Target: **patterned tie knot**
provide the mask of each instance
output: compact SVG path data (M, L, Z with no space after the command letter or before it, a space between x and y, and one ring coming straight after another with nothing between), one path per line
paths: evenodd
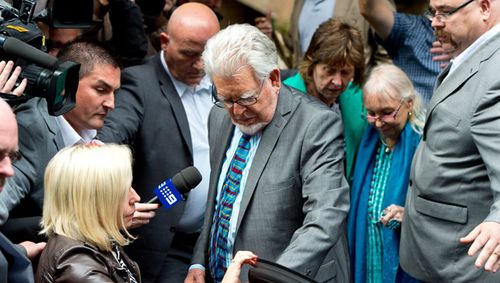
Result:
M250 142L251 136L244 134L243 134L239 141L238 148L240 148L244 149L248 151L250 148Z

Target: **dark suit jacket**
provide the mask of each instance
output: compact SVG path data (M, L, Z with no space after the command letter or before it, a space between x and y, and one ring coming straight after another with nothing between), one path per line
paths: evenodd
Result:
M4 235L0 233L0 283L34 283L33 272L30 260L26 257L26 252L19 247L11 243Z
M407 197L400 247L401 266L414 277L429 282L500 282L500 273L490 273L473 266L477 256L472 257L467 254L470 245L462 244L458 241L485 220L500 223L500 164L498 160L500 153L500 80L498 74L500 58L500 33L484 43L446 78L449 67L438 76L434 93L430 102L422 140L413 159L410 186Z
M180 98L175 89L171 80L161 64L159 53L145 62L145 64L125 69L122 73L121 86L115 98L115 108L106 118L104 127L98 131L97 138L105 142L111 142L132 145L134 157L133 172L133 186L144 202L148 200L154 196L153 189L166 179L171 177L186 167L193 166L192 145L188 121ZM144 281L154 280L160 271L160 266L167 254L176 230L177 223L183 213L184 203L180 202L170 210L158 209L155 216L150 223L132 232L140 237L131 245L126 247L127 254L139 264Z
M21 159L13 164L15 173L13 177L7 179L6 187L0 194L0 217L0 224L3 224L2 230L13 242L19 242L27 240L36 241L40 240L38 233L40 229L39 224L43 206L44 175L46 166L50 160L64 145L61 133L55 117L48 115L46 100L41 98L33 98L16 109L16 117L19 128L19 149L22 155Z
M259 145L254 157L242 198L233 252L240 250L250 250L255 252L259 257L276 262L321 282L350 282L349 259L347 248L345 224L346 216L349 206L349 189L343 173L343 146L341 117L314 98L285 86L280 90L277 108L272 121L263 131ZM216 201L218 181L224 161L225 154L233 135L234 127L226 110L214 107L209 117L209 134L211 171L208 206L204 225L193 256L193 264L201 264L208 267L208 251L210 232ZM247 271L242 273L242 282L246 282ZM206 277L210 277L208 269Z

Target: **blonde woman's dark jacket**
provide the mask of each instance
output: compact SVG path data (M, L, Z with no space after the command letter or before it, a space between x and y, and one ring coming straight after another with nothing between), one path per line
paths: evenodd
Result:
M119 283L126 282L131 282L128 278L126 270L122 268L113 256L111 252L104 252L95 247L94 245L59 235L51 236L40 258L35 278L35 282L45 282L43 283L55 282L70 282L74 283L85 282L97 282L101 283L108 282L115 282ZM140 283L140 274L138 265L127 256L121 247L119 249L121 257L136 280Z

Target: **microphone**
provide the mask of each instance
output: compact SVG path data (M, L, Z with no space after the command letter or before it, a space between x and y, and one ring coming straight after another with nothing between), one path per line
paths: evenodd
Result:
M7 37L3 35L0 35L0 47L8 54L14 55L18 57L23 58L29 61L42 66L46 68L53 69L57 68L58 59L16 38L12 37Z
M168 209L172 207L178 202L185 199L182 195L187 193L201 182L202 178L201 174L196 167L191 166L184 169L175 175L170 179L168 179L162 183L154 190L155 196L150 200L146 203L157 203L159 200L163 206Z

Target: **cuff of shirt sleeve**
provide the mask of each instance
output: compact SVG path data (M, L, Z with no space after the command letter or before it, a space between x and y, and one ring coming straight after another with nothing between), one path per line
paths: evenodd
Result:
M193 269L199 269L203 271L205 271L205 267L203 265L199 264L194 264L189 267L189 271L191 271Z

